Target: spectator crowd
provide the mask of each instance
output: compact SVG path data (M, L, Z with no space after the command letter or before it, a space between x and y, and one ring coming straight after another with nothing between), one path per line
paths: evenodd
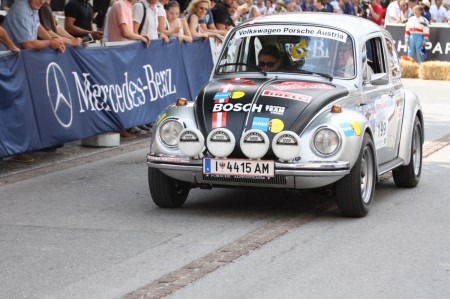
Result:
M278 0L274 2L270 0L193 0L186 2L182 0L110 0L103 9L96 12L93 5L87 0L68 0L63 8L64 12L64 26L60 26L52 9L52 0L1 0L1 10L7 14L0 15L0 51L9 50L19 55L21 49L33 49L50 48L60 52L65 52L67 46L85 47L91 42L99 41L103 42L142 41L147 47L152 40L160 39L167 44L170 38L189 43L195 38L206 39L212 37L223 39L228 30L242 22L263 15L294 12L317 12L346 14L366 18L381 26L393 23L406 23L405 39L409 44L409 48L414 50L414 57L428 39L429 33L428 27L430 23L450 23L450 7L445 8L441 0L433 0L432 6L429 0L386 0ZM137 134L150 130L150 124L126 130L120 132L122 138L130 139L135 138ZM16 161L25 162L34 161L31 155L24 154L14 157ZM104 4L106 0L92 0ZM53 0L59 5L63 0ZM419 31L420 39L416 36Z

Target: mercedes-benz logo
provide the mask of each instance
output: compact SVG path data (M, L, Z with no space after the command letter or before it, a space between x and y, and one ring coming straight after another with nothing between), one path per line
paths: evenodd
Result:
M70 127L72 123L73 115L72 101L68 84L64 74L62 70L58 64L53 62L48 65L46 75L47 93L49 97L50 104L54 113L55 117L61 125L65 128Z

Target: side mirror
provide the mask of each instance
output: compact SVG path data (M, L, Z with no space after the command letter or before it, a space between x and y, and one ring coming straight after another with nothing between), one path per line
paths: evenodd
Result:
M371 75L370 82L373 85L384 85L389 83L389 78L387 73L376 73Z

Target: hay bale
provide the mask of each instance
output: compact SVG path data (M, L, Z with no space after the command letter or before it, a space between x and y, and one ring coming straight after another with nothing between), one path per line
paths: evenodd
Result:
M422 63L419 68L418 77L423 80L437 80L450 81L450 62L438 61L428 61L423 63Z
M401 58L400 63L402 70L402 78L413 78L417 79L419 76L418 77L419 66L420 65L415 62L408 61Z

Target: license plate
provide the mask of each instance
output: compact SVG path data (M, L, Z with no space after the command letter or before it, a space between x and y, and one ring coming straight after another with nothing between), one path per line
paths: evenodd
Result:
M231 176L250 176L273 177L274 175L274 161L266 160L257 160L235 159L226 159L208 158L204 158L203 163L203 173L206 174L224 175Z

